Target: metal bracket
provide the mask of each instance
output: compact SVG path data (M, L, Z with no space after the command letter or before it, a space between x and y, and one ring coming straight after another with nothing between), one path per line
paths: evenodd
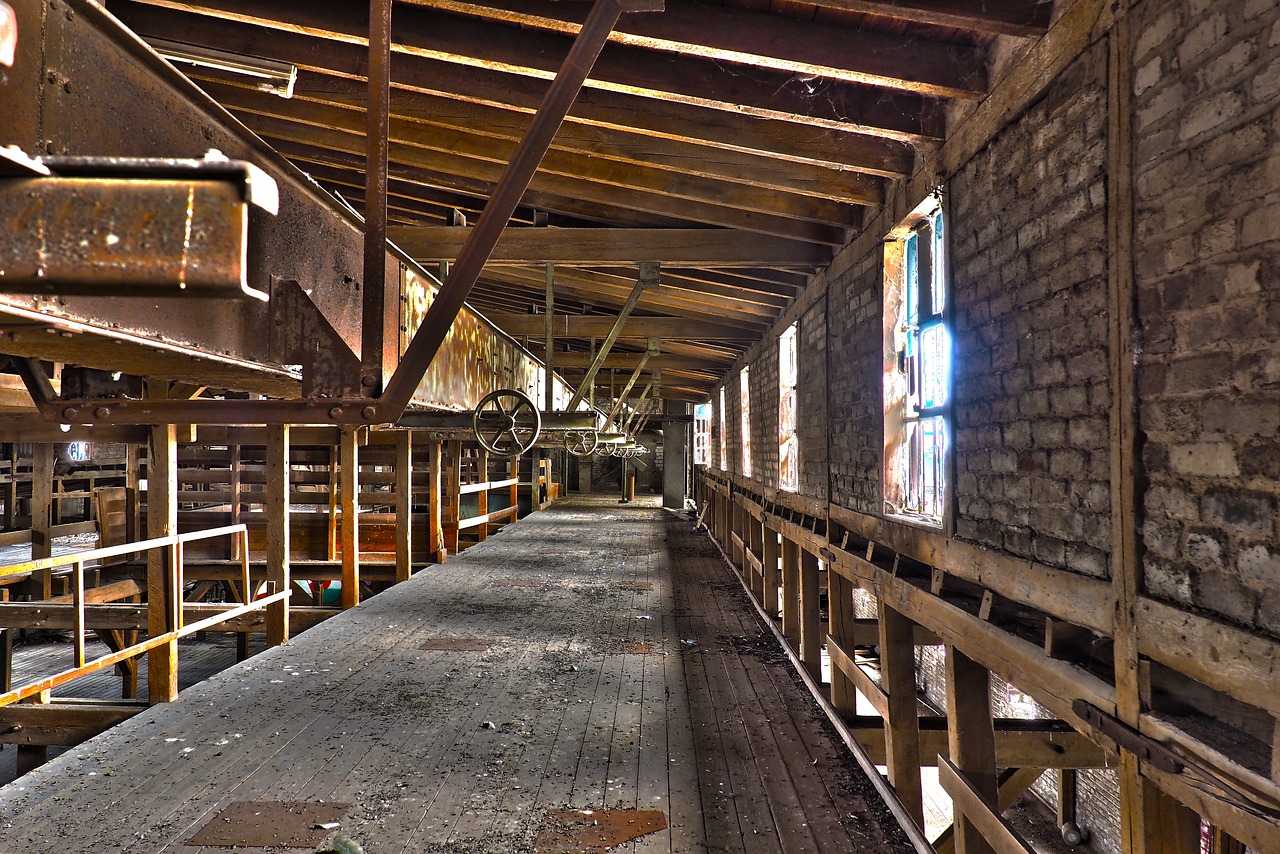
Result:
M297 281L276 279L271 282L270 316L270 354L273 359L288 364L301 364L303 369L303 397L309 399L359 397L360 391L357 385L360 374L360 361Z
M1113 741L1118 747L1135 755L1142 761L1165 773L1180 774L1186 769L1186 764L1178 755L1161 743L1149 737L1082 699L1076 699L1072 705L1073 711L1082 721Z

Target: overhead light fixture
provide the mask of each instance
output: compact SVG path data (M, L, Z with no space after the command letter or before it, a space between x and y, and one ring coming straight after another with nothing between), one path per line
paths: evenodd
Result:
M174 64L183 64L219 70L255 79L259 91L268 92L287 99L292 97L297 74L297 67L289 63L157 38L148 38L147 41L159 55Z

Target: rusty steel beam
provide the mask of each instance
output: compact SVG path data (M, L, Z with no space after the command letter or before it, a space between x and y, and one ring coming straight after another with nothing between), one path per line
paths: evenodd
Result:
M364 289L362 307L361 387L372 397L381 392L385 338L386 245L389 143L391 32L392 0L369 0L368 86L366 120L366 161L364 253Z
M279 204L274 180L248 163L231 161L115 158L49 158L50 175L0 181L0 220L12 225L0 241L0 293L156 297L249 297L266 301L267 294L250 286L247 278L248 206L251 201L274 214Z
M438 351L558 129L586 79L619 16L625 12L662 11L662 0L597 0L528 130L521 140L444 285L428 311L380 398L336 398L325 400L255 400L251 401L179 400L60 401L40 407L46 416L76 423L209 424L379 424L396 422L407 408L416 389Z

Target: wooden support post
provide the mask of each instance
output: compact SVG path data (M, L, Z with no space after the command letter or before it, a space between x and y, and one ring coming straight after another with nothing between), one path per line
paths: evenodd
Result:
M783 634L793 648L798 648L800 641L800 601L799 597L800 555L800 547L795 541L782 537L782 614Z
M989 671L952 646L946 646L946 684L948 727L948 744L951 761L963 773L978 798L994 811L998 808L998 791L993 718L991 712ZM989 854L994 850L975 826L957 808L954 817L957 854Z
M240 524L242 512L241 494L242 484L242 474L241 451L240 445L231 445L229 449L230 455L230 490L231 494L230 513L230 524L235 525ZM230 544L230 558L234 560L240 558L240 547L241 541L239 537L232 537Z
M481 446L477 451L477 465L479 482L486 484L489 482L489 452ZM486 516L489 511L489 496L487 487L476 494L477 500L477 516ZM487 523L479 525L476 529L479 541L483 541L488 538Z
M54 465L54 445L47 443L38 443L33 446L31 517L31 558L36 559L49 557L52 553L51 519L53 495ZM34 595L40 599L49 599L52 595L52 571L47 569L33 573Z
M1059 827L1068 822L1076 822L1077 772L1076 769L1061 769L1058 773L1057 798L1057 822Z
M48 760L48 749L47 745L25 744L18 744L16 755L16 772L18 776L22 776L36 769ZM50 698L48 690L22 702L33 704L47 704Z
M175 425L158 425L151 427L148 450L147 505L147 538L167 537L177 533L177 449ZM180 608L181 590L175 588L175 568L170 565L177 552L172 549L152 549L147 554L148 631L152 637L177 629L174 612ZM151 704L173 701L178 693L178 653L176 639L148 652L148 674L149 696Z
M449 554L456 554L458 550L458 523L460 519L460 504L462 443L458 440L450 440L447 444L447 456L443 499L445 503L444 526L444 546ZM531 491L531 501L536 503L536 498Z
M339 452L338 448L330 446L328 450L329 458L328 477L327 538L327 560L334 561L338 559L340 536L340 526L339 522L340 504L339 496L341 488Z
M779 598L778 594L780 549L779 534L765 525L763 529L763 555L762 559L763 567L763 588L761 604L765 611L772 616L778 615L779 607Z
M3 443L4 459L7 467L8 477L3 486L3 494L4 510L3 517L0 521L4 531L13 531L16 526L17 476L18 465L17 444L12 442Z
M339 453L340 481L342 566L341 603L344 609L354 607L359 603L360 564L359 545L359 475L358 427L344 426L341 431Z
M919 827L924 828L923 803L920 768L921 764L920 738L915 666L914 624L904 615L880 602L878 606L880 664L882 685L887 695L887 711L885 723L885 750L889 780L909 814ZM839 575L832 572L833 581Z
M442 490L443 468L443 442L438 439L432 439L428 447L429 481L428 533L428 551L431 559L441 563L445 561L448 553L445 548L442 527L443 515L443 497Z
M396 438L394 471L396 498L396 563L395 578L397 583L407 581L412 574L413 550L412 517L413 497L413 464L411 431L405 430L397 433Z
M829 644L834 644L852 656L854 643L853 583L837 573L831 572L829 576ZM831 666L831 701L834 708L846 718L857 714L857 694L852 682L839 666Z
M267 539L267 578L277 592L291 589L290 564L290 519L289 504L290 482L290 430L288 426L273 425L267 428L264 513L266 517ZM289 606L287 601L268 605L266 617L268 646L276 646L287 642L290 636ZM344 593L346 589L346 575L344 571Z
M801 604L800 623L801 636L800 657L811 676L818 682L822 682L821 649L825 634L821 621L819 597L820 593L819 562L817 557L806 550L801 550L800 583L800 600Z
M12 687L13 663L13 628L2 628L0 632L0 691L8 692Z
M1197 854L1200 850L1200 833L1201 821L1199 815L1157 787L1149 778L1142 776L1138 770L1126 771L1125 762L1130 761L1137 765L1137 757L1125 751L1121 756L1121 774L1122 842L1124 852L1141 852L1145 854ZM1126 814L1126 810L1134 810L1134 813Z
M518 482L520 470L520 457L510 457L509 465L508 478L511 482L509 489L509 498L510 506L517 508L518 514L519 486ZM513 516L510 521L515 521Z
M144 445L129 443L126 447L126 493L127 507L126 511L127 541L135 542L141 539L141 477L144 464L143 457Z

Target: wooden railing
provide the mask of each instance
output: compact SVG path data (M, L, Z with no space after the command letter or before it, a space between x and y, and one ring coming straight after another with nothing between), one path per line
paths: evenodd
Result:
M181 638L278 603L287 603L290 590L272 591L263 598L254 600L250 578L246 525L240 524L157 538L8 565L0 568L0 578L69 569L73 614L73 667L1 693L0 707L43 695L62 685L175 642ZM86 657L86 616L85 573L86 565L116 558L131 557L157 550L165 550L165 590L148 590L152 610L163 606L165 631L91 661ZM184 624L181 593L184 584L183 555L185 543L229 536L240 538L241 570L240 604L190 624ZM155 596L163 597L159 606Z

